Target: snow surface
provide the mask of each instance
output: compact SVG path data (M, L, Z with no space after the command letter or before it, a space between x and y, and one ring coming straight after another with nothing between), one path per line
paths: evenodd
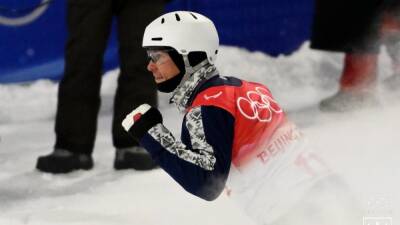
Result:
M65 175L52 175L40 173L34 169L36 158L51 151L54 141L54 118L57 100L57 83L45 80L24 84L0 85L0 225L19 225L23 224L40 225L92 225L127 225L138 224L177 225L181 224L200 225L250 225L254 224L240 209L223 194L220 198L213 202L206 202L190 195L181 188L161 169L148 172L128 171L117 172L112 169L114 151L111 141L111 126L112 104L118 70L107 73L103 80L102 91L102 105L94 154L95 168L87 172L80 171ZM293 55L274 58L259 52L251 52L234 47L222 46L217 64L221 74L238 77L266 84L294 121L300 126L315 148L324 158L348 183L363 208L365 216L392 217L395 225L400 216L400 197L398 193L400 186L399 148L400 144L400 106L399 93L391 93L380 88L379 93L382 104L373 109L343 114L333 113L322 113L317 110L317 103L322 99L336 92L342 65L343 55L311 50L307 42ZM167 104L168 95L160 94L160 106L166 125L178 135L181 117L176 115L178 110ZM390 75L390 61L384 50L380 57L379 82ZM360 225L364 221L360 218Z

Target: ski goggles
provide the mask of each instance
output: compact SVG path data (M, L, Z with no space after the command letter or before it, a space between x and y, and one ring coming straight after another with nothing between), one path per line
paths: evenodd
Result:
M163 50L157 49L159 50L147 50L147 55L148 59L154 63L158 63L159 64L165 62L163 59L167 59L168 53L169 52L174 50L172 49L161 49Z

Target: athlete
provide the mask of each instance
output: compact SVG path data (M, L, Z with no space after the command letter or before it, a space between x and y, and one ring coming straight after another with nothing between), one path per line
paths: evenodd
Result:
M182 125L181 138L176 138L163 124L162 116L158 109L147 104L143 104L134 110L123 120L122 125L150 154L156 163L188 192L208 201L216 199L225 189L229 197L238 201L253 218L261 224L268 224L281 219L283 215L311 190L323 187L320 181L329 176L330 172L316 154L307 149L303 136L293 123L288 120L283 110L274 99L266 86L232 77L220 76L215 64L218 53L219 40L216 28L211 20L198 13L183 11L164 14L148 25L144 33L143 44L150 60L147 68L153 75L159 91L172 93L171 101L179 110L185 114Z

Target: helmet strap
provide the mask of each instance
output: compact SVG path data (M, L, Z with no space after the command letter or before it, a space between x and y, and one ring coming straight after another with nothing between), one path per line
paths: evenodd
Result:
M185 67L185 73L182 79L180 84L184 83L192 74L201 68L209 63L208 59L206 59L197 64L198 65L192 66L190 65L188 55L182 55Z
M185 75L188 74L192 74L194 71L194 69L190 64L189 60L188 55L182 55L185 67Z

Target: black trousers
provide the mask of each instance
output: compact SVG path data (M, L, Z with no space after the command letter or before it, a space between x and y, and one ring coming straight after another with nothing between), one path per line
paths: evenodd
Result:
M145 52L141 47L142 37L146 26L163 12L164 0L67 0L67 25L69 34L65 49L65 64L64 75L59 85L57 112L55 124L56 141L55 148L60 148L79 153L92 154L96 135L98 114L100 106L100 89L102 77L103 56L111 28L112 20L115 16L117 22L120 65L120 74L118 80L118 85L114 101L114 109L112 131L113 143L116 148L123 148L138 145L122 128L121 123L126 114L141 104L146 103L156 106L157 102L157 90L151 75L146 69L147 61Z
M315 49L344 52L367 51L374 52L378 51L377 38L378 40L379 14L387 0L315 0L315 12L312 30L311 47Z

